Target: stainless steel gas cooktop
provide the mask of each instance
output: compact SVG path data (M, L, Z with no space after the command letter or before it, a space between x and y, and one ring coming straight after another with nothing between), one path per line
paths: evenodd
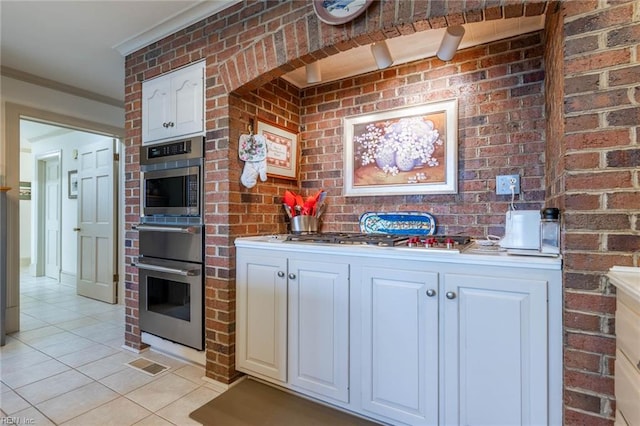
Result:
M423 235L419 236L388 234L362 233L335 233L329 232L327 233L293 234L288 235L285 242L299 242L317 244L335 244L368 245L386 247L407 247L429 249L435 249L456 251L460 251L472 244L472 239L468 236L452 235Z

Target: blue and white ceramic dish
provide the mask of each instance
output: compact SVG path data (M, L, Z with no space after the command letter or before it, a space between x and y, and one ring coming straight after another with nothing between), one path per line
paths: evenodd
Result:
M436 230L436 222L434 217L428 213L412 211L406 212L394 212L390 213L384 212L367 212L362 215L359 220L360 230L363 233L378 233L408 235L433 235Z

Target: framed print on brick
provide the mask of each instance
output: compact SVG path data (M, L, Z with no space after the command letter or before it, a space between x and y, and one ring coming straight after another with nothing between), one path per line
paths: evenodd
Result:
M375 113L348 117L344 118L344 196L354 196L412 194L457 194L457 122L458 116L457 99L444 101Z
M298 180L298 174L299 151L298 142L298 134L279 126L257 119L257 134L265 136L267 146L267 154L266 158L267 164L267 175L280 178L292 180Z

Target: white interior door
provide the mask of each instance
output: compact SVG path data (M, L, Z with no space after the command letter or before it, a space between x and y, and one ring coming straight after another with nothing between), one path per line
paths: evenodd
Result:
M52 278L59 282L60 279L61 262L60 251L60 241L61 223L60 219L61 209L60 204L61 200L60 187L60 160L56 157L44 160L44 174L43 178L44 198L44 216L45 220L44 239L44 262L45 276Z
M115 180L114 141L109 139L89 145L79 150L78 185L78 230L77 294L110 303L116 303L117 280L116 275L116 222L117 200L115 192Z

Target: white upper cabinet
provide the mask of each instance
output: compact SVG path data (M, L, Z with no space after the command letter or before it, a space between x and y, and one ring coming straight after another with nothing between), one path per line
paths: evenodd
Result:
M204 82L205 62L199 62L178 70L144 82L142 86L142 143L144 144L176 137L204 133Z

